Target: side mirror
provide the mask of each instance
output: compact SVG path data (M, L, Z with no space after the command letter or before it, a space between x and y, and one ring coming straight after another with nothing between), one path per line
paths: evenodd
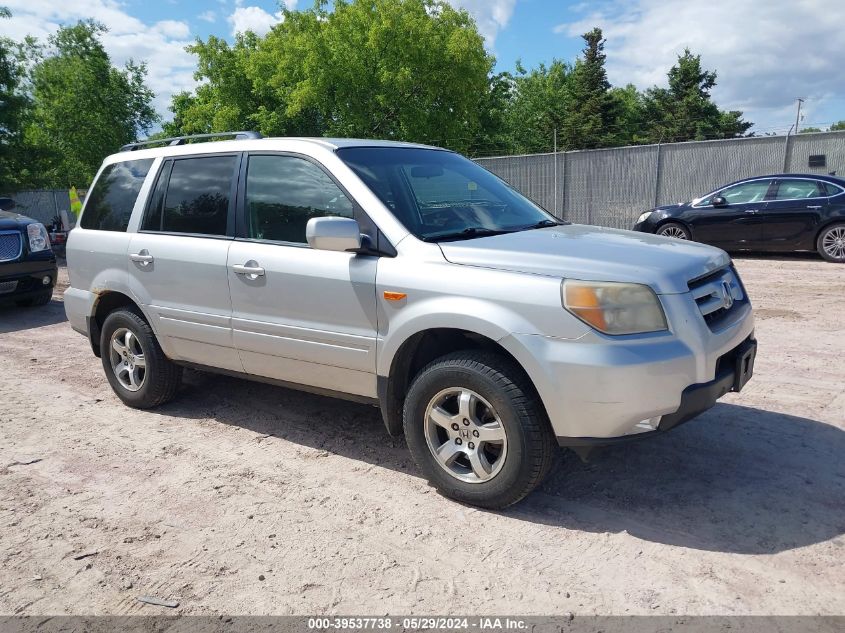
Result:
M0 198L0 211L10 211L14 209L16 205L14 199L10 198L5 198Z
M306 240L312 249L346 252L360 250L362 243L360 228L357 221L353 219L340 217L319 217L310 219L306 226Z
M727 200L722 196L717 196L712 199L712 204L714 208L723 207L728 206Z

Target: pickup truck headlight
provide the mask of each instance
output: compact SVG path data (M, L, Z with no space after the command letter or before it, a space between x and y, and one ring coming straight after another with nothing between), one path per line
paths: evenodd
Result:
M29 242L29 249L31 253L42 251L50 248L50 243L47 231L44 225L39 223L35 223L27 225L27 231Z
M594 282L565 279L561 287L563 307L575 316L595 329L606 334L615 335L633 334L660 331L668 329L664 312L657 296L649 286L640 284L615 282Z
M653 212L654 211L646 211L639 216L635 224L638 224L643 222L648 219Z

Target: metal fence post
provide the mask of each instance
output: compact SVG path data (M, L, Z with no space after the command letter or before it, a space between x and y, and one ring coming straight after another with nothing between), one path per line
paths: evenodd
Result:
M653 202L654 207L658 206L659 201L660 181L662 166L662 152L661 150L662 146L659 142L656 147L655 174L654 182L655 182Z
M783 162L783 166L782 173L788 173L789 153L790 146L791 142L791 134L788 132L785 138L784 149Z

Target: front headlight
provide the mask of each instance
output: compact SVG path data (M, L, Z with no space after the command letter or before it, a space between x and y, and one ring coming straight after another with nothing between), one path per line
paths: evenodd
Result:
M636 222L636 224L642 223L643 222L648 219L653 212L654 211L646 211L639 216Z
M650 287L642 284L614 282L592 282L567 279L563 281L561 288L563 307L575 316L600 332L613 335L634 334L666 330L668 326L659 298Z
M50 248L50 243L47 231L44 225L39 223L35 223L27 225L27 231L29 242L29 249L31 253L42 251Z

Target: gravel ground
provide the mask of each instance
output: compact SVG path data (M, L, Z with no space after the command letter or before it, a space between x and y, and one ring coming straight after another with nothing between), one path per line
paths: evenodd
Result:
M743 258L736 260L757 309L759 350L755 378L741 394L732 394L697 420L653 441L609 449L586 465L565 453L544 487L515 508L498 514L465 507L438 496L420 477L401 440L386 437L377 409L230 378L188 372L180 398L156 411L126 409L112 393L85 339L69 330L58 290L51 305L36 309L0 309L0 614L399 614L560 614L845 614L845 332L845 269L813 258L789 258ZM135 600L140 594L179 602L176 609L145 605Z

